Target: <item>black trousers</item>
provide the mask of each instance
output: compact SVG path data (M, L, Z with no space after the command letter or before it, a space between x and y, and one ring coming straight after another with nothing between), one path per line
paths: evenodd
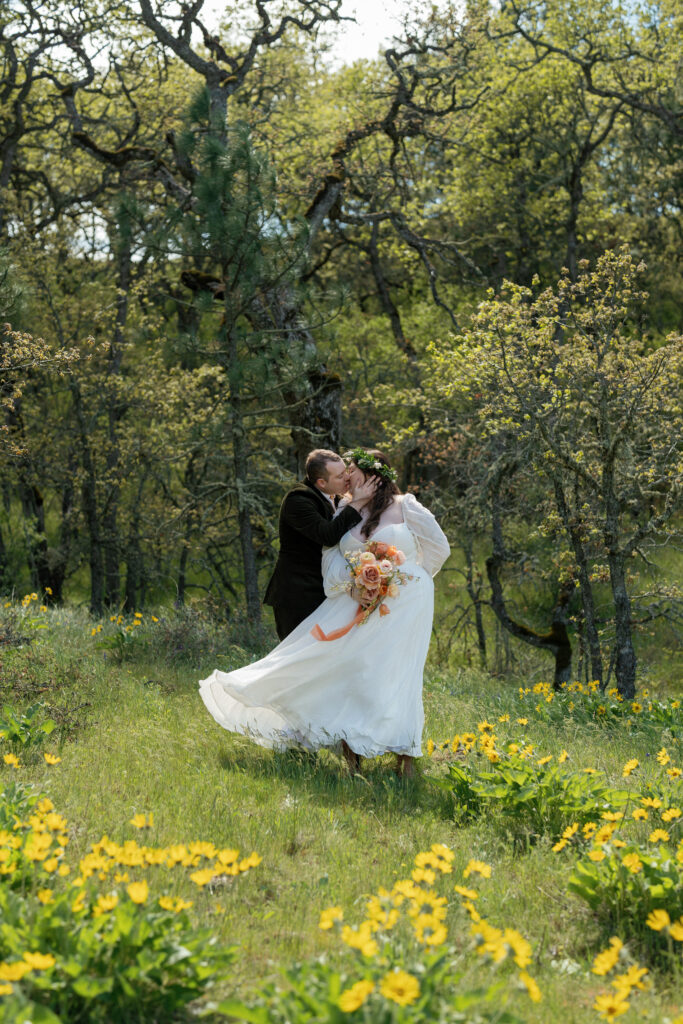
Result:
M308 607L304 607L300 604L282 604L274 605L273 608L276 630L280 641L284 640L300 623L319 607L319 603L315 603Z

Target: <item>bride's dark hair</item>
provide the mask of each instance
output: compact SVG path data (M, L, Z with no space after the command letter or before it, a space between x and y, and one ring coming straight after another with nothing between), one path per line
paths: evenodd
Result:
M376 491L368 504L369 508L369 514L361 529L361 535L368 539L378 524L383 511L392 503L394 496L401 493L399 488L395 481L387 478L380 473L371 469L359 467L365 478L376 477L378 484ZM382 452L376 449L366 449L366 454L370 455L384 466L390 469L390 463ZM344 459L353 462L353 453L349 452L344 455Z

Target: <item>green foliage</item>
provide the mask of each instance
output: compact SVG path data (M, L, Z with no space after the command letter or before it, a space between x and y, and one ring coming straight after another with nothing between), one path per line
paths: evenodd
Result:
M13 984L12 998L5 1000L0 1020L10 1022L18 1019L11 1015L21 1008L24 1000L48 1007L63 1024L82 1021L110 1024L111 1020L145 1021L178 1019L186 1005L203 994L211 983L221 979L236 956L234 948L220 947L209 929L194 929L185 911L178 913L150 906L142 908L130 899L120 899L110 911L100 911L96 890L66 886L45 904L32 894L0 888L0 910L4 922L0 939L0 959L7 965L31 962L26 953L46 951L45 967L31 970Z
M253 1024L343 1024L347 1021L360 1024L428 1024L437 1021L446 1024L522 1024L523 1018L501 1006L505 982L495 982L487 986L476 986L464 971L459 972L453 968L451 952L440 956L424 956L420 964L412 967L420 986L420 996L412 1005L400 1006L382 997L378 989L383 975L367 967L355 973L337 970L323 958L307 963L297 964L283 972L285 985L265 985L260 1002L251 1004L230 1000L219 1002L217 1011L231 1018ZM351 990L360 982L374 985L374 991L357 1010L341 1010L339 1003L342 992Z
M158 850L128 840L122 847L105 837L79 862L77 876L64 855L69 842L66 819L57 813L48 797L39 799L26 787L10 784L0 796L0 920L0 990L5 997L0 1005L0 1021L14 1022L32 1011L33 1004L46 1008L41 1019L49 1020L48 1009L59 1021L109 1024L114 1020L141 1022L182 1019L187 1005L203 995L211 985L225 979L236 954L235 946L218 943L211 928L197 928L186 914L193 902L165 895L153 901L146 877L130 882L128 871L140 872L161 864L168 870L180 865L197 866L203 857L216 863L197 872L193 879L199 887L223 871L233 878L259 863L256 854L240 862L238 850L219 851L210 843L197 843L189 848L180 843ZM151 828L152 816L137 815L131 823L139 828Z
M44 717L45 704L38 702L28 707L22 712L9 705L4 706L0 715L0 737L15 751L42 745L46 736L50 735L57 726L53 719Z
M493 753L494 762L483 768L478 761L449 765L448 778L440 783L452 793L457 808L469 816L482 814L485 810L498 812L502 817L506 828L515 834L534 838L543 835L554 839L559 837L566 826L574 822L585 823L600 817L603 811L625 808L631 796L627 790L618 790L609 785L601 772L578 772L573 768L568 768L549 757L547 763L542 764L522 752L507 755Z
M623 699L615 687L603 693L596 682L585 684L575 682L566 686L560 691L555 691L546 683L539 683L531 687L519 687L516 705L518 709L540 721L552 723L561 729L570 721L583 725L597 726L608 731L627 728L630 734L643 733L658 738L664 732L679 744L683 738L683 712L681 699L663 699L652 696L646 687L634 701Z
M606 933L626 936L642 954L671 968L678 962L674 949L679 953L683 942L683 842L676 851L667 844L645 846L631 843L616 847L608 842L602 848L604 858L597 860L583 858L576 863L569 878L568 888L588 904L597 917ZM657 915L650 917L653 911L666 911L663 927L654 928L648 921L657 924ZM681 917L678 931L674 926L675 940L669 930L669 924Z
M22 820L36 803L38 797L31 786L17 782L5 780L3 788L0 794L0 828L4 830L12 830L17 822Z
M507 1008L512 996L511 978L496 977L504 960L512 960L520 970L519 984L536 1003L542 999L540 989L524 970L531 961L531 944L514 928L499 929L483 919L470 900L479 896L465 885L455 886L462 906L452 906L460 939L467 911L472 919L469 943L448 944L447 918L449 899L439 893L452 876L454 852L442 844L434 844L430 850L416 854L412 878L396 881L391 891L382 888L366 902L366 918L356 926L343 925L344 909L337 906L322 910L319 926L323 931L337 932L348 950L341 967L326 956L284 970L284 985L267 985L258 1002L248 1006L231 1000L219 1004L218 1011L255 1024L339 1024L346 1019L371 1024L397 1024L401 1022L454 1024L467 1021L471 1024L521 1024L522 1018ZM464 879L478 872L485 878L491 874L490 865L471 860L463 873Z

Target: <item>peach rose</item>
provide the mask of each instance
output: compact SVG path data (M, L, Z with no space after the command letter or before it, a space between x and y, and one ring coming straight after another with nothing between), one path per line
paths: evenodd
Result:
M401 550L397 550L394 556L394 560L396 564L400 566L405 562L406 558L405 554Z
M387 589L387 596L393 598L397 597L399 592L399 588L397 584L391 583Z
M381 604L379 607L379 612L380 616L384 616L390 614L390 610L388 606L385 604Z
M363 551L359 557L359 561L363 564L368 564L376 562L375 556L372 552L368 551Z
M375 555L378 559L383 558L387 554L388 550L388 545L381 542L377 542L374 546L374 551Z
M397 552L395 545L391 545L387 547L386 553L384 553L387 558L394 558Z
M369 590L372 588L378 589L381 578L379 566L375 562L364 565L360 574L359 579L362 585Z
M387 559L382 559L378 564L379 572L384 576L390 575L393 570L393 566L391 562Z

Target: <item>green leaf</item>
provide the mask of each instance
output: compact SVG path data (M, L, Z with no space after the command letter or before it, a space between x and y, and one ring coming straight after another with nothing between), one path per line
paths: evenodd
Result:
M92 999L104 993L112 991L114 984L114 978L98 978L86 976L75 980L72 986L73 991L84 998L88 999Z
M248 1024L269 1024L270 1020L269 1010L265 1007L251 1008L238 1001L229 999L221 1002L216 1006L206 1011L202 1016L220 1013L238 1020L248 1022Z

